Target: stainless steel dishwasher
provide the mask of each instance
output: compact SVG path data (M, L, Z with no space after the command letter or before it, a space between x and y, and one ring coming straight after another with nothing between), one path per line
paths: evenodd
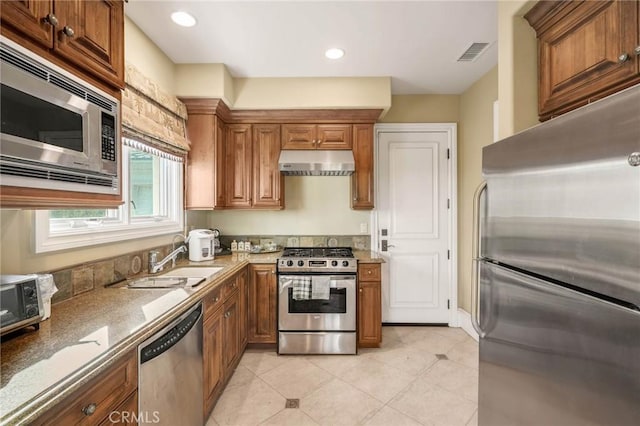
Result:
M166 327L157 333L138 347L139 363L139 424L199 426L204 425L203 412L203 326L202 303L198 303Z

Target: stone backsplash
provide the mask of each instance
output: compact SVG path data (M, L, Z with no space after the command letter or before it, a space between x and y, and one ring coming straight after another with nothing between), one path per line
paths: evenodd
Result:
M53 296L52 300L54 304L95 289L119 282L136 275L148 273L148 253L152 250L160 251L160 260L173 250L171 244L142 251L133 252L110 258L88 262L45 273L51 273L58 290ZM284 247L292 245L302 247L327 247L334 244L339 247L350 247L360 250L370 250L370 236L365 235L317 236L283 235L225 235L220 238L223 247L229 248L233 240L240 241L250 241L255 246L266 240L273 241L278 247ZM179 256L187 257L186 253Z
M342 235L320 236L282 235L224 235L220 237L221 245L226 248L230 248L231 242L234 240L238 242L243 241L243 242L250 241L253 246L260 245L261 241L270 240L280 247L294 246L301 247L327 247L331 246L342 247L351 247L358 250L370 250L371 242L370 236L366 235Z
M136 275L148 273L148 253L152 250L160 251L160 260L173 250L171 244L146 250L129 253L114 257L80 264L49 272L53 275L54 281L58 290L52 297L53 304L66 300L94 289L119 282Z

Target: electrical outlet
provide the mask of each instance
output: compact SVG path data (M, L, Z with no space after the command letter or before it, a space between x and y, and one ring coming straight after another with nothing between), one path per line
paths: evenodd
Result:
M360 233L366 234L367 232L368 234L368 224L365 222L361 223L360 224Z

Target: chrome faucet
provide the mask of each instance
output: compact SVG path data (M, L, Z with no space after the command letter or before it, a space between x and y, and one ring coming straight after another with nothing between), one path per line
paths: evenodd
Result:
M148 269L150 274L154 274L163 270L164 265L171 260L172 262L172 267L175 267L176 257L181 253L186 253L188 248L184 245L181 245L166 256L165 258L160 261L156 260L158 259L159 252L154 250L149 252L149 262Z

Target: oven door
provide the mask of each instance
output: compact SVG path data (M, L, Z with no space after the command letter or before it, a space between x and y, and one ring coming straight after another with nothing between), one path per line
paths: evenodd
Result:
M279 279L279 309L278 322L279 330L294 331L356 331L356 275L281 275ZM329 285L329 291L328 298L315 299L311 298L306 299L294 298L294 283L302 277L311 278L311 285L328 279Z

